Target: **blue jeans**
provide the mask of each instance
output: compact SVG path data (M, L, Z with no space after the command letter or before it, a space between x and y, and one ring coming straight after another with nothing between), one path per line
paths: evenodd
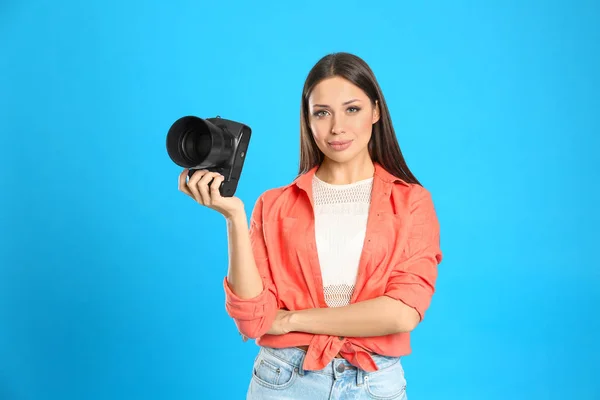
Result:
M374 360L380 370L373 372L366 372L353 366L345 360L340 358L336 358L320 371L308 371L301 369L306 352L295 347L280 349L261 347L254 363L252 376L247 395L247 400L267 400L271 399L284 400L332 400L336 399L351 400L375 399L382 400L407 400L404 371L399 357L388 357L375 355Z

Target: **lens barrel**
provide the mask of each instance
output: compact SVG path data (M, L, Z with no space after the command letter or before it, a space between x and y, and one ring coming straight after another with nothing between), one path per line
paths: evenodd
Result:
M185 168L204 167L206 168L215 167L222 164L232 157L234 149L234 137L228 132L218 127L209 121L193 116L187 116L179 119L172 125L167 134L167 150L170 157L175 163Z

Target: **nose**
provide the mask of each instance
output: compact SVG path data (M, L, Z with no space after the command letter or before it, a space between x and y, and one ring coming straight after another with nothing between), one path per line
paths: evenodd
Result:
M334 134L340 134L345 132L343 126L343 116L337 115L333 117L333 123L331 132Z

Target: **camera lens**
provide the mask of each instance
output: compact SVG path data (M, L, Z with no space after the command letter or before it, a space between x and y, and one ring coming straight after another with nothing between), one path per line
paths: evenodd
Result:
M196 165L207 157L211 148L211 136L205 131L198 131L188 130L183 133L178 145L181 149L181 153L188 164Z
M170 157L175 163L185 168L191 168L201 166L205 168L217 167L224 163L232 156L233 150L233 137L224 129L208 121L197 117L189 116L178 119L171 127L167 135L167 150Z

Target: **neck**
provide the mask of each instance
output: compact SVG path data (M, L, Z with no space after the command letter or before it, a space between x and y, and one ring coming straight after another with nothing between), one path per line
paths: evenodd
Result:
M341 185L345 184L349 184L373 177L375 169L374 164L368 155L367 157L356 159L343 163L339 163L327 158L323 161L315 173L318 178L328 183Z

